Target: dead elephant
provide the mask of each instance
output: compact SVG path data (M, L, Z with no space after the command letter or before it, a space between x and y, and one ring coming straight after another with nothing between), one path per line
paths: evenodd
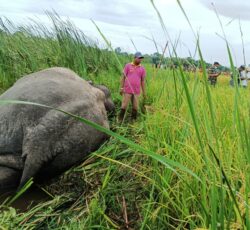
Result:
M86 156L100 147L109 136L65 114L51 109L31 105L9 104L0 106L0 190L11 187L23 186L31 177L50 177L59 174L74 165L82 162ZM34 102L58 108L85 118L98 124L106 128L109 128L107 113L114 111L114 105L111 99L109 90L103 86L93 86L81 78L71 70L64 68L55 67L28 75L20 79L9 89L0 96L0 100L18 100Z

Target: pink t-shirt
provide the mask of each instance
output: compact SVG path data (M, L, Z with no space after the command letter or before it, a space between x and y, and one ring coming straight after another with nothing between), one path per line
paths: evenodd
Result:
M146 76L146 72L143 66L139 65L140 66L137 66L132 63L127 63L129 64L126 64L123 71L125 76L124 89L124 93L134 94L139 95L140 93L141 81L144 80L145 76Z

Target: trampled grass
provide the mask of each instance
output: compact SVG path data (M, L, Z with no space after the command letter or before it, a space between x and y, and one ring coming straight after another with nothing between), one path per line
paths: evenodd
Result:
M0 214L0 226L9 229L21 228L26 229L40 229L44 228L59 229L188 229L204 228L217 229L249 228L249 155L250 151L249 138L249 89L233 88L229 86L229 76L220 76L216 87L209 87L203 73L197 72L193 73L183 72L181 66L177 69L159 69L156 74L149 64L145 63L147 71L147 99L145 103L146 114L141 114L137 122L120 125L113 121L111 125L116 134L96 152L80 165L70 170L59 178L55 179L48 185L39 185L53 196L50 200L39 204L24 213L18 212L13 208L4 206ZM0 74L1 91L8 89L21 75L52 66L63 66L71 68L82 76L86 76L95 82L107 85L111 90L113 98L119 106L120 101L119 88L120 73L116 66L117 61L112 52L99 49L95 44L87 44L83 34L73 29L67 30L69 27L51 16L55 23L52 39L44 30L44 34L37 37L31 34L21 33L9 34L5 31L0 33ZM162 164L162 159L173 162L173 164ZM130 60L119 56L122 64ZM174 162L184 167L174 167ZM146 152L155 154L155 159L151 156Z

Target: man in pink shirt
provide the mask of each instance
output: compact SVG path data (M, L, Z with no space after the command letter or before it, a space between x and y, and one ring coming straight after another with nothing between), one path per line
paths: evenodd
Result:
M145 69L141 64L142 59L144 58L140 52L136 52L134 56L134 59L132 63L129 63L125 65L123 72L123 76L121 82L121 86L120 93L123 97L122 101L121 110L119 115L119 119L121 122L124 118L125 113L130 100L132 101L132 113L131 117L134 121L137 117L138 109L139 105L139 101L140 89L142 88L143 97L145 98L146 97L145 86L145 79L146 73Z

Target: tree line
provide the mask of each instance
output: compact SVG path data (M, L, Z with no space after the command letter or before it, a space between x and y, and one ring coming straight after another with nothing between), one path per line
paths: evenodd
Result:
M181 58L179 57L163 57L161 53L156 52L152 54L145 54L144 57L144 61L145 63L149 63L156 66L156 67L167 68L177 68L180 63L183 66L184 70L191 71L197 69L201 69L202 65L202 64L201 60L195 60L194 58L190 57ZM121 48L117 47L116 49L115 47L115 52L120 56L125 56L127 57L131 55L131 56L134 54L130 54L126 52L123 52ZM230 68L222 65L219 68L221 72L230 72ZM204 61L206 68L212 67L212 63L207 63L209 62Z

